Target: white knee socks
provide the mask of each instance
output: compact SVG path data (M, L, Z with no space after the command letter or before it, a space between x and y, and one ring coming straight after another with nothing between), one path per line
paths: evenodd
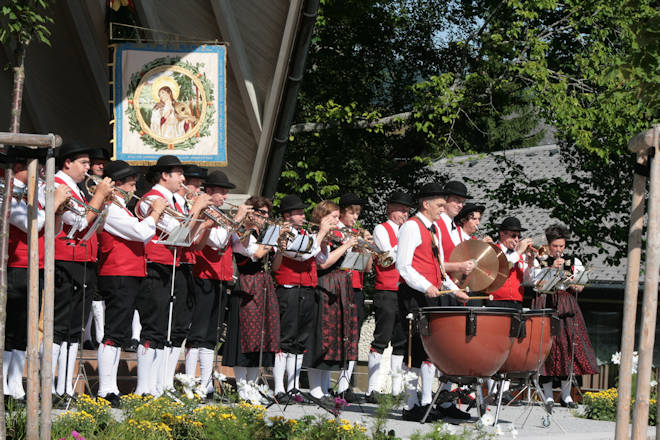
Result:
M12 350L11 364L10 364L8 380L8 388L15 399L23 399L25 396L25 392L23 386L23 374L25 366L26 351Z
M286 371L287 357L287 353L280 352L275 354L275 357L273 369L274 389L274 393L276 394L285 392L284 383L284 376Z
M56 394L56 375L58 363L60 350L60 345L53 343L52 348L52 367L51 365L52 371L52 394Z
M256 382L257 379L259 375L259 368L257 367L246 367L246 380L249 382Z
M138 311L136 309L134 312L132 323L132 339L133 339L140 341L141 325Z
M154 397L158 397L162 395L164 391L165 365L165 353L164 349L156 349L151 368L151 393Z
M370 351L368 359L369 380L367 394L370 394L375 391L379 392L381 391L380 384L380 367L382 356L382 354L374 351Z
M286 367L287 375L287 391L293 390L294 386L297 390L299 387L299 378L303 360L303 354L297 354L287 353Z
M197 368L197 364L199 357L199 348L189 348L186 350L185 369L185 373L187 376L196 377Z
M164 389L172 391L174 390L174 386L173 382L181 351L181 346L177 347L165 347L166 359L166 363L164 385Z
M13 395L13 392L9 389L8 384L8 378L12 355L12 351L3 351L3 389L5 395Z
M92 301L92 310L94 319L95 331L96 340L98 344L101 344L104 334L104 325L105 305L105 301Z
M310 394L314 397L318 399L323 397L324 393L322 388L323 378L323 371L315 368L309 368L307 372L308 373L309 385Z
M71 343L63 342L60 348L58 363L58 378L56 391L60 395L66 394L72 396L74 392L73 387L73 381L74 379L76 359L78 347L79 343Z
M573 402L571 395L571 391L572 385L571 381L567 379L568 380L562 380L561 383L561 398L564 402L568 403Z
M421 383L422 388L421 397L421 405L424 406L430 404L432 401L432 387L436 372L435 366L430 362L423 362L420 369Z
M199 351L201 383L202 389L206 391L207 394L214 392L214 387L212 379L213 365L213 360L214 354L213 350L206 348L200 348Z
M119 391L117 385L117 370L121 352L120 348L110 345L101 344L98 349L97 357L98 361L99 387L98 394L101 398L112 393L119 395Z
M391 365L392 387L392 395L398 395L402 392L403 386L403 378L402 374L403 358L405 358L401 355L391 355Z
M546 401L550 400L554 401L552 381L545 383L542 384L542 385L544 396Z
M420 370L419 368L413 368L407 369L406 367L406 373L405 396L407 409L410 410L415 406L419 405L419 401L417 393L418 382Z
M151 372L155 354L155 350L151 348L147 348L141 344L139 344L137 352L137 386L135 392L136 395L151 394Z
M349 389L350 385L350 381L355 363L355 361L349 361L346 369L341 369L337 384L337 392L342 393Z

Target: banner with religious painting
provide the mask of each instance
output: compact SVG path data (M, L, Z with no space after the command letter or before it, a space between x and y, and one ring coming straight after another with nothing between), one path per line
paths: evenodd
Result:
M178 156L181 161L210 166L227 166L226 140L226 51L223 45L181 46L122 44L114 47L114 152L115 159L124 160L133 165L151 165L162 155L170 154Z

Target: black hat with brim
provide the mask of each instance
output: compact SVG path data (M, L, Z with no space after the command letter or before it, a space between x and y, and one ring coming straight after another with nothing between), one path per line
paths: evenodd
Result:
M112 161L108 163L104 166L104 170L103 176L111 178L113 180L117 180L122 181L131 176L138 176L138 170L132 167L126 162L121 160L116 161Z
M458 222L463 219L468 217L471 213L475 212L479 212L483 214L485 210L485 205L479 205L472 203L466 203L461 210L456 216L454 220Z
M69 142L71 143L66 143L61 146L58 151L58 158L61 163L67 158L71 159L77 156L85 154L90 155L95 148L86 146L75 142Z
M433 197L437 197L444 196L443 187L439 183L431 182L423 185L418 194L418 199Z
M37 159L41 163L45 163L49 153L49 148L32 148L24 146L9 146L7 153L4 157L5 161L11 163L26 163L28 159Z
M193 164L188 165L184 165L183 169L184 171L184 176L187 178L198 178L204 180L208 177L207 169L198 166Z
M515 231L519 232L526 231L528 229L522 228L521 223L519 219L515 217L506 217L501 224L497 225L499 231Z
M444 186L442 191L444 195L453 195L465 198L467 199L470 198L468 194L467 188L462 182L456 181L448 181Z
M109 151L103 148L96 148L92 150L89 152L90 160L102 160L109 161L110 159L110 155Z
M230 189L236 188L236 185L230 182L228 178L224 172L220 170L216 170L209 174L205 182L205 187L218 187Z
M171 155L165 155L160 157L159 157L156 163L152 168L155 171L166 171L171 169L177 167L183 168L183 164L181 162L178 157Z
M388 204L399 204L411 207L415 206L414 200L407 192L397 190L397 191L392 192L388 200Z
M342 195L339 200L339 206L342 207L357 205L362 206L365 202L365 200L358 197L353 193L347 193L343 195Z
M278 210L282 213L300 209L306 210L307 206L300 198L300 197L294 194L289 194L283 198L281 202Z

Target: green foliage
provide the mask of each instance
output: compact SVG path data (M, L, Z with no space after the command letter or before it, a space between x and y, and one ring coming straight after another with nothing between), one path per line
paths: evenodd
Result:
M16 39L18 44L28 46L33 37L50 46L50 42L49 38L51 33L47 26L53 23L53 19L49 16L45 14L49 6L49 2L45 0L5 0L0 7L0 13L7 24L0 29L0 42L6 43L13 38Z
M14 400L10 399L6 409L5 417L6 429L6 438L9 440L21 440L25 439L27 435L26 428L27 428L26 421L27 420L26 409L24 405L19 405L15 404Z
M616 413L618 396L618 392L617 388L610 388L610 389L598 392L589 392L585 393L583 403L585 406L584 416L591 419L612 421L616 421ZM657 404L657 392L653 392L649 401L649 426L656 426ZM634 407L634 398L630 404L631 414Z

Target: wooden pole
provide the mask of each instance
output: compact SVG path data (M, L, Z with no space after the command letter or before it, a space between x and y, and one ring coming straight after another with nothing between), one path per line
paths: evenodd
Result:
M650 378L652 365L658 298L657 300L660 263L660 221L659 217L660 209L660 155L658 149L658 137L660 130L656 126L655 131L653 152L655 156L651 161L648 217L646 259L644 290L644 297L642 309L642 320L640 329L639 354L639 363L637 377L637 386L633 415L632 440L638 440L646 439L648 425L650 390Z
M39 436L38 416L39 412L39 367L38 332L39 297L39 257L38 234L39 230L37 218L38 208L38 190L37 185L38 159L29 159L28 164L28 247L29 251L28 268L28 302L27 339L27 424L26 431L28 440L37 440Z
M639 174L634 174L630 229L628 237L627 269L623 311L623 324L621 340L621 359L619 373L617 410L615 440L624 440L629 438L630 409L632 384L632 358L635 342L635 327L641 257L641 250L644 213L645 209L646 177ZM645 165L648 159L645 151L637 154L637 164Z
M41 440L51 440L51 432L52 380L52 362L53 327L54 307L54 256L55 224L54 190L55 157L48 157L46 161L46 187L45 191L46 205L45 241L44 284L43 334L42 341L43 346L41 376ZM53 139L52 147L55 147L55 139Z
M14 145L36 147L51 147L54 138L54 146L57 147L62 144L62 138L58 135L51 134L43 135L20 133L16 133L0 132L0 144Z

